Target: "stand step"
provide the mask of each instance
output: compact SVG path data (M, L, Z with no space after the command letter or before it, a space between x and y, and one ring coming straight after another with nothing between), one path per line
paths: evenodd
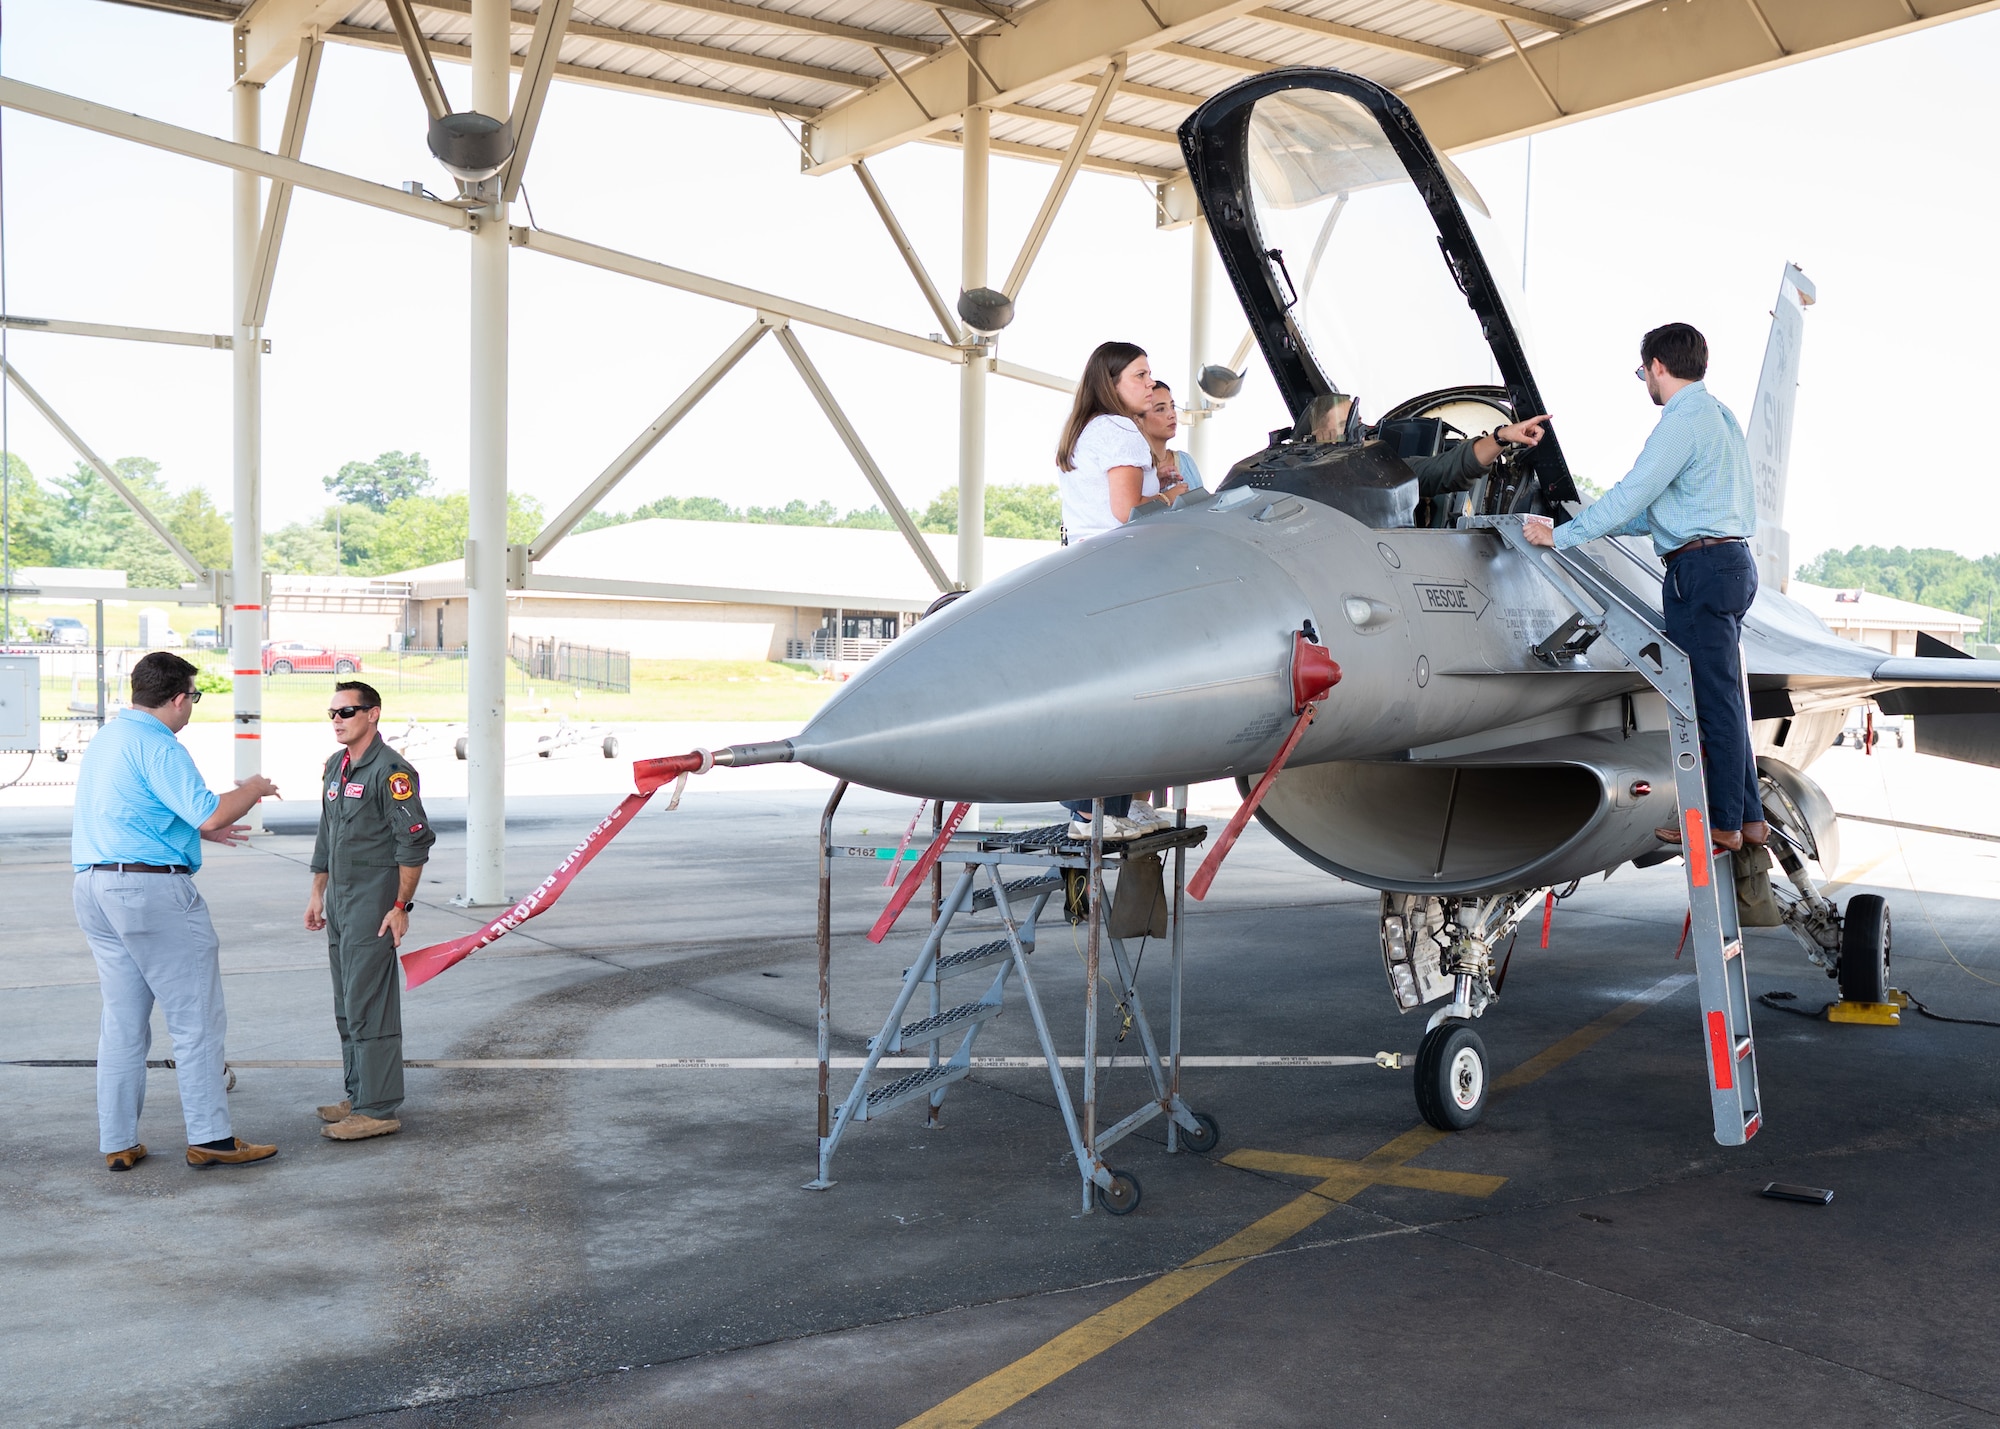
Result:
M929 1095L939 1087L966 1078L971 1072L970 1065L954 1063L919 1071L869 1091L863 1106L860 1121L870 1120L901 1104Z
M1004 885L1011 903L1019 897L1030 897L1043 892L1061 887L1063 881L1061 868L1056 868ZM996 896L992 888L983 888L974 893L971 906L974 912L997 908Z
M999 1015L1003 1008L1002 1003L981 1001L963 1004L931 1017L903 1025L894 1036L886 1051L892 1053L904 1051L911 1047L941 1040L959 1030L983 1023Z
M937 978L944 980L974 972L1011 958L1011 946L1004 938L948 955L939 959L936 964ZM1026 952L1033 953L1034 944L1028 943L1024 945Z

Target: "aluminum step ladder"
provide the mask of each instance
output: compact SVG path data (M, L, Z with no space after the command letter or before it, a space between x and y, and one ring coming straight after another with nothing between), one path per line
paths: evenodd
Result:
M1761 1127L1761 1107L1744 951L1737 915L1733 859L1711 844L1705 777L1690 661L1665 635L1660 614L1581 550L1534 546L1525 540L1521 516L1473 517L1468 526L1491 529L1541 573L1577 613L1533 649L1537 658L1553 665L1576 656L1601 635L1659 692L1667 704L1690 912L1688 935L1696 957L1715 1140L1726 1147L1745 1144Z

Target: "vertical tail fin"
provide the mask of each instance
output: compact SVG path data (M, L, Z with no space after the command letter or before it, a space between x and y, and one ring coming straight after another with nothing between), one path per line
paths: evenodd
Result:
M1795 264L1785 264L1746 438L1755 478L1758 524L1753 546L1761 585L1783 590L1789 582L1789 536L1783 525L1785 496L1803 330L1803 309L1816 301L1816 288Z

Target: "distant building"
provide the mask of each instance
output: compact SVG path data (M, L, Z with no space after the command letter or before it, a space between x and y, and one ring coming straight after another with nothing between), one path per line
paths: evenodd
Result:
M1914 656L1919 631L1958 649L1965 649L1969 638L1982 627L1982 619L1856 589L1831 589L1793 580L1785 593L1819 618L1837 635L1895 656Z
M652 519L570 535L536 568L535 577L555 583L585 579L609 589L586 591L539 589L509 593L509 634L622 650L640 659L866 659L910 625L940 594L901 534L896 531ZM454 649L466 644L466 591L462 562L450 561L386 577L410 588L405 641L413 649ZM988 537L985 542L986 575L990 580L1059 549L1056 542ZM935 535L924 538L946 572L956 567L956 536Z

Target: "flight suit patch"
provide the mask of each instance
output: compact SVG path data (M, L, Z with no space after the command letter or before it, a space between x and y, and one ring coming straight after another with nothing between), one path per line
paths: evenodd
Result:
M339 783L338 781L327 786L326 797L329 801L336 799L339 795Z
M348 782L345 787L345 798L362 798L365 793L365 785L359 782Z
M391 795L395 800L402 801L410 799L415 793L414 783L410 775L402 771L396 771L389 776L388 788Z
M409 833L414 834L422 831L424 825L420 823L416 823L409 826Z

